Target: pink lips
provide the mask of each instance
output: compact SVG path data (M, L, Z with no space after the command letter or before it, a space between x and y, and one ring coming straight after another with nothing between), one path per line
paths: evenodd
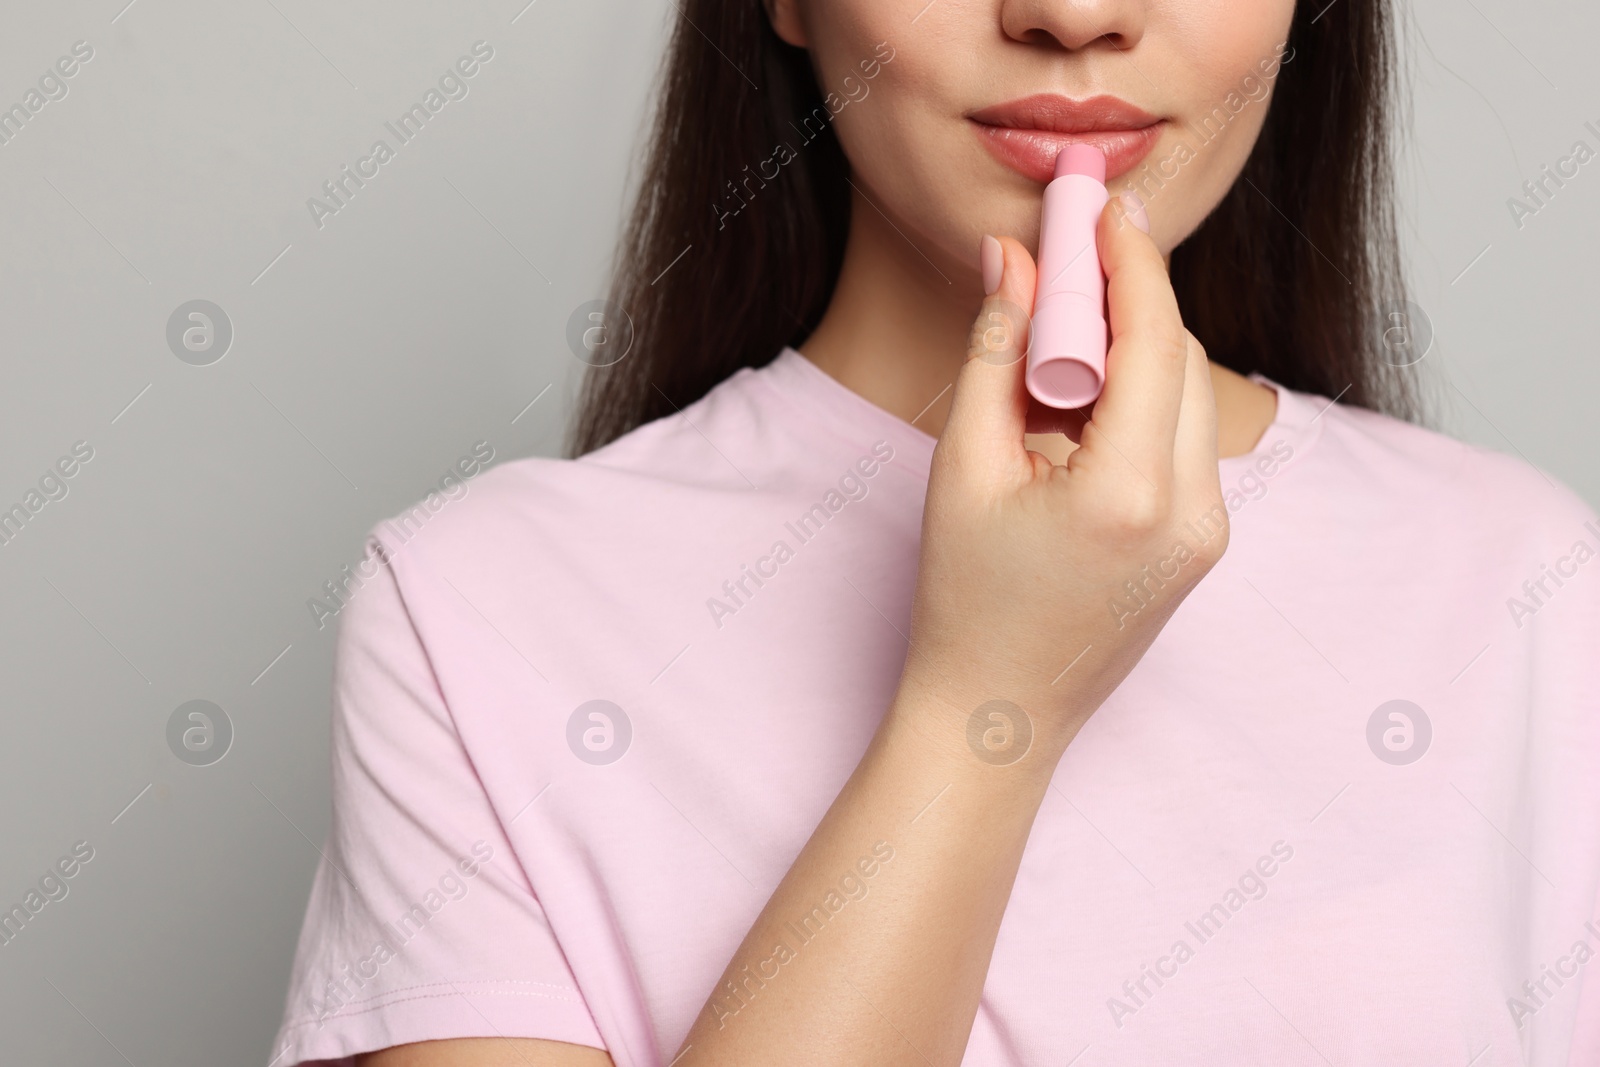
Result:
M1107 180L1131 170L1150 151L1165 126L1164 121L1114 96L1100 95L1078 101L1056 94L1038 94L993 106L967 115L978 135L999 162L1036 181L1046 184L1052 179L1057 156L1067 144L1090 144L1105 154Z

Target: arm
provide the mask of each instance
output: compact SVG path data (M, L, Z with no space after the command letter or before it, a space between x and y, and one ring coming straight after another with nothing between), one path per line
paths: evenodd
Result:
M613 1062L605 1050L555 1041L495 1038L491 1039L458 1039L422 1042L394 1047L357 1057L355 1067L613 1067Z
M989 328L1033 302L1035 265L1022 245L1006 240L1003 280L980 314L931 471L908 656L897 695L864 757L743 942L675 1060L676 1067L749 1063L953 1067L962 1060L1003 915L1033 822L1061 756L1084 722L1141 658L1175 608L1223 553L1228 532L1218 479L1215 408L1204 354L1183 327L1160 253L1148 236L1118 222L1110 207L1102 216L1098 244L1107 269L1113 339L1106 388L1065 467L1023 447L1029 403L1022 381L1025 323L1010 331ZM1148 563L1169 558L1190 521L1205 515L1221 526L1135 618L1118 620L1107 606ZM800 946L793 930L882 841L893 855L812 939ZM773 968L774 946L780 939L794 949L793 958ZM998 698L1012 706L984 708Z

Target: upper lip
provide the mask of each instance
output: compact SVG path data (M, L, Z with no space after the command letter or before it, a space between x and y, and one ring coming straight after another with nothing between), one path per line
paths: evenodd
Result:
M1058 94L1033 95L997 104L968 114L972 120L988 125L1019 129L1029 129L1066 134L1077 134L1103 131L1143 129L1160 121L1157 117L1115 96L1099 95L1077 100Z

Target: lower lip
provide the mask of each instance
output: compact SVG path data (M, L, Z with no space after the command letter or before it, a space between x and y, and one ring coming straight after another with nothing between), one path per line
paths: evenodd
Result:
M1033 129L1019 129L995 126L973 121L974 129L987 148L1000 162L1026 177L1042 183L1052 181L1056 156L1066 145L1076 143L1090 144L1100 149L1106 156L1108 181L1134 168L1150 152L1166 123L1160 121L1140 129L1090 132L1069 134Z

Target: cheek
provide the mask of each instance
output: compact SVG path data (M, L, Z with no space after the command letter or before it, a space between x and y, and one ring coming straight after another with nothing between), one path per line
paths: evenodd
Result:
M873 42L866 42L864 51L842 53L837 69L820 88L824 99L835 112L834 129L855 171L881 187L895 170L906 170L909 162L926 158L927 146L918 143L928 131L931 102L941 92L936 64L915 50L901 47L890 62L878 64L876 77L869 80L862 75L855 57L873 59ZM846 79L856 88L857 100L850 100Z
M915 36L907 33L910 18L917 13L916 6L906 0L821 0L805 6L803 17L807 47L822 90L836 89L845 76L861 74L860 62L873 58L882 41L902 53Z
M1170 252L1213 210L1237 179L1261 130L1278 79L1294 71L1278 62L1293 14L1293 4L1282 0L1248 0L1225 4L1210 0L1173 0L1158 7L1158 25L1151 28L1184 57L1171 72L1179 77L1170 104L1173 125L1147 160L1148 171L1136 167L1120 183L1133 188L1149 201L1154 234L1163 251Z
M1225 3L1214 0L1166 0L1159 8L1163 31L1185 52L1189 69L1225 81L1241 77L1260 60L1271 57L1287 36L1295 5L1287 0L1241 0Z
M970 16L960 24L946 13L945 22L911 22L927 5L927 0L837 0L817 6L808 25L812 63L826 110L834 113L830 123L849 161L855 183L903 226L929 224L950 214L943 200L956 176L935 163L969 147L960 137L968 133L957 117L969 104L960 94L971 81L969 42L982 31Z
M1186 0L1165 6L1170 20L1167 30L1187 57L1188 76L1181 106L1196 120L1221 108L1238 109L1239 99L1251 102L1233 116L1250 121L1248 127L1241 125L1241 129L1258 129L1263 115L1246 115L1248 108L1265 103L1263 91L1271 88L1281 70L1277 58L1281 52L1293 14L1293 4L1278 0L1244 0L1238 3L1218 3L1213 0Z
M980 100L992 103L992 91L983 88L992 81L993 49L977 44L994 39L997 0L963 4L943 0L823 0L812 8L806 25L811 59L822 97L834 94L834 109L854 91L858 99L839 112L834 125L853 164L863 170L860 159L879 157L903 168L909 163L925 166L946 153L952 128L961 128L958 117Z
M901 0L825 0L808 9L805 35L819 93L831 111L836 113L835 127L846 148L871 148L870 140L878 131L894 126L895 116L883 114L906 106L915 94L907 89L920 83L924 92L932 82L932 71L916 76L910 68L933 66L921 35L908 34L909 21L917 12L916 7Z

